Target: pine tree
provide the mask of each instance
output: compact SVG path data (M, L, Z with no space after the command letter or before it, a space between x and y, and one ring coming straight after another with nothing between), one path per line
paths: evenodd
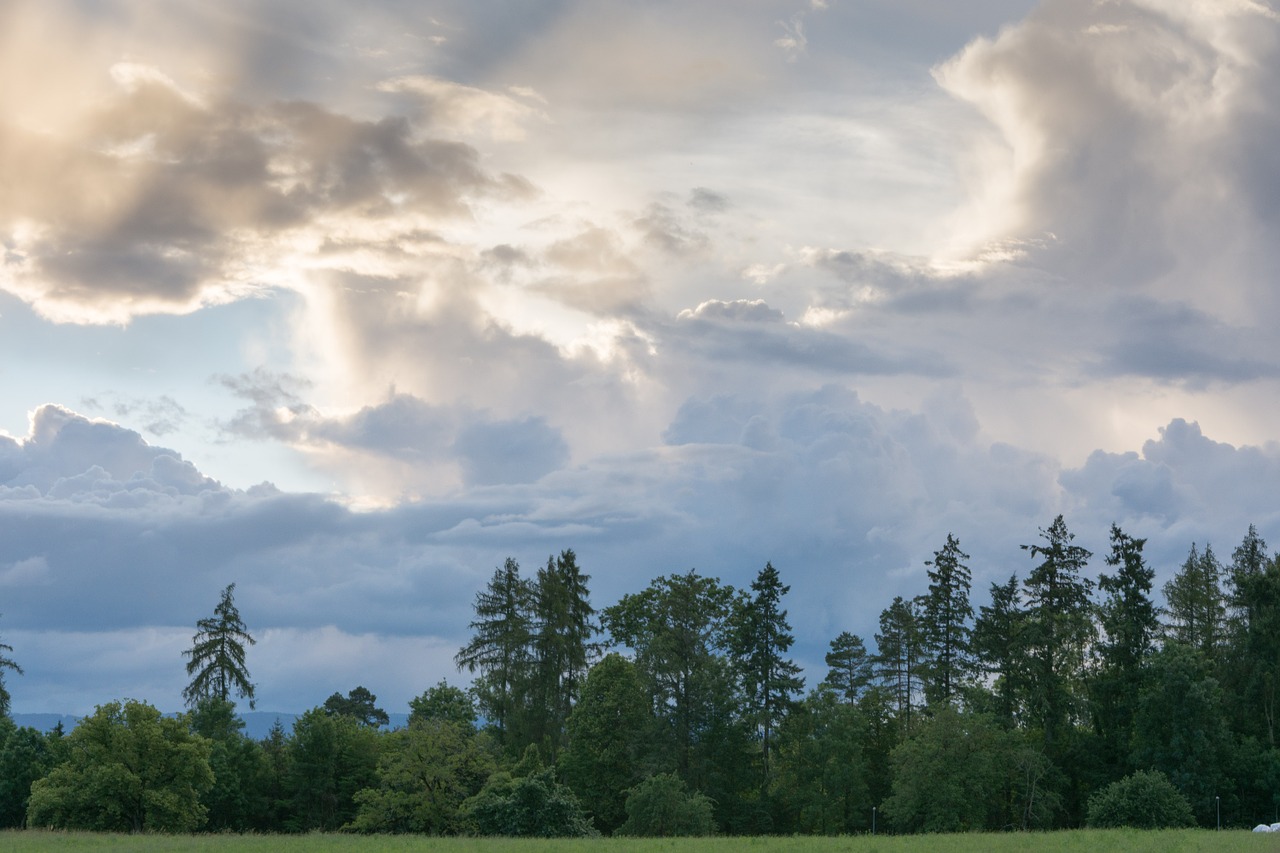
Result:
M468 626L475 632L472 640L457 653L454 660L458 668L481 674L474 683L478 704L495 726L499 737L509 748L518 749L520 745L514 742L512 728L520 729L519 711L526 697L530 680L532 628L532 591L528 583L520 577L518 562L508 557L502 567L496 569L486 589L478 593L474 605L475 619Z
M791 588L781 583L779 572L768 562L750 586L754 595L744 601L735 617L734 653L742 679L748 717L753 719L761 740L764 778L765 786L769 780L771 750L774 732L793 706L797 695L803 690L804 680L800 675L801 668L784 655L795 641L780 601Z
M830 649L824 658L829 669L824 683L834 689L843 703L850 704L856 703L873 678L872 661L861 637L846 631L839 634L830 644Z
M971 576L965 561L970 557L962 551L956 538L950 534L941 550L935 552L933 560L926 562L930 584L928 592L924 598L921 616L921 634L924 657L928 660L925 696L930 703L953 704L972 667L969 622L974 614L969 599Z
M232 694L249 700L250 709L255 706L254 689L246 666L245 645L253 645L257 643L249 633L235 605L233 595L235 587L233 582L223 590L219 603L215 608L213 617L198 620L192 648L182 653L189 659L186 668L187 674L194 677L182 694L188 706L194 708L201 700L212 698L226 702L231 700Z
M878 679L892 695L896 710L896 716L903 735L910 735L913 725L913 711L917 707L921 689L921 666L922 646L915 602L907 602L899 595L881 614L879 619L880 631L875 637L878 649L874 659Z

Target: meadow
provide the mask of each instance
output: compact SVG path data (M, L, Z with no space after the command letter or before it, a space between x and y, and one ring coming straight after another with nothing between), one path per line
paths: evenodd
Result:
M959 853L1150 853L1239 853L1280 849L1280 837L1243 831L1181 830L1153 831L1129 830L1080 830L1046 833L817 837L731 837L688 839L535 839L435 838L419 836L365 836L336 834L282 835L129 835L94 833L27 831L0 831L0 849L10 853L45 853L71 851L135 851L139 853L364 853L589 853L818 853L932 853L937 850Z

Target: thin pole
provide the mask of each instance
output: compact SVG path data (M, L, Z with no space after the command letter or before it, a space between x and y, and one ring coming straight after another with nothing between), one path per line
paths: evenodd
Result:
M876 815L877 807L873 805L873 811L872 834L875 835L876 833Z
M1216 807L1217 817L1217 830L1221 830L1220 805L1220 796L1215 796Z

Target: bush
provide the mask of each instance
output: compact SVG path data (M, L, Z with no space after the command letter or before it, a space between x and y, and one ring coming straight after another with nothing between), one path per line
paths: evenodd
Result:
M523 777L513 777L504 771L493 774L480 793L464 802L462 811L476 834L488 836L521 837L589 837L597 834L571 791L565 786L555 781L553 769L547 768Z
M1096 828L1133 827L1142 829L1189 827L1195 824L1189 803L1183 794L1177 790L1164 774L1157 771L1138 771L1094 793L1088 800L1088 825Z
M633 788L625 803L627 819L614 834L633 836L706 836L714 834L715 828L711 799L700 793L687 791L684 782L673 774L659 774L648 778Z

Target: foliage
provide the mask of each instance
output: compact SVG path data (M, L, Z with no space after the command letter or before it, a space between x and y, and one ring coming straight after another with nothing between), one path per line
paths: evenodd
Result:
M254 688L245 661L245 646L257 643L248 632L234 603L234 582L224 589L213 616L199 620L191 649L182 653L188 660L186 671L192 680L182 693L189 707L194 707L201 699L212 698L228 701L233 694L249 700L250 709L254 707Z
M28 727L17 728L7 717L0 716L0 827L24 827L30 798L31 785L46 774L66 756L59 732L47 735Z
M867 830L872 803L867 786L868 766L863 753L868 734L865 716L861 708L847 702L829 686L823 685L808 695L784 723L780 731L774 794L786 825L796 832L811 834L846 834Z
M990 590L991 604L980 608L972 636L973 649L979 662L978 668L992 680L990 697L975 694L976 704L986 704L1003 724L1010 727L1022 718L1028 679L1028 671L1026 655L1027 615L1021 604L1019 583L1016 574L1003 584L992 583Z
M349 717L361 725L372 728L377 728L389 725L389 717L386 711L376 706L377 696L362 686L357 686L344 697L336 691L321 705L324 711L332 715Z
M411 699L409 704L411 711L408 722L410 726L434 722L449 723L465 731L474 731L476 727L477 713L471 697L461 689L449 685L442 679L437 685L427 689L421 696Z
M628 790L643 777L642 770L652 738L653 724L645 692L635 665L617 653L606 656L589 671L578 702L567 721L567 746L559 755L558 767L561 778L574 792L601 832L611 833L626 819L625 804Z
M215 782L209 764L209 741L190 732L183 720L163 716L150 705L130 700L99 706L92 715L82 720L67 738L67 759L32 785L27 821L31 826L110 831L186 832L202 827L208 810L199 799Z
M896 717L904 733L909 733L914 725L913 712L918 708L923 674L922 654L923 650L916 605L897 595L888 608L881 612L879 620L880 630L875 636L878 651L874 658L876 676L894 701Z
M352 717L330 715L319 707L304 713L295 723L292 736L288 742L288 775L285 780L284 794L289 803L288 828L295 831L330 831L338 829L352 820L356 813L355 793L376 784L379 736L376 731L360 724Z
M617 830L617 835L656 837L685 836L708 836L714 834L715 827L710 800L702 794L688 791L683 781L673 774L658 774L644 780L632 790L626 801L627 820Z
M893 794L883 805L883 813L895 830L915 832L966 832L994 825L995 811L1000 803L1013 765L1013 744L1010 736L989 717L961 712L943 706L936 714L921 725L919 731L893 751Z
M1197 649L1209 659L1215 659L1225 638L1226 601L1221 586L1223 570L1209 544L1201 554L1193 542L1187 557L1179 571L1164 587L1168 622L1166 628L1169 639Z
M546 566L538 571L533 590L534 628L532 640L533 666L531 693L531 730L527 735L528 742L548 744L553 759L563 742L565 724L596 652L592 639L598 630L586 583L591 579L580 571L573 550L563 550L558 557L548 559Z
M463 811L473 830L479 835L514 837L584 837L596 834L576 798L568 788L554 780L554 769L546 768L521 777L515 777L503 770L493 774L479 793L464 803Z
M1121 780L1114 782L1090 797L1088 804L1088 826L1099 828L1113 828L1127 826L1146 829L1189 827L1195 825L1188 800L1173 785L1163 773L1139 770Z
M235 715L234 703L215 698L208 698L200 701L187 717L192 732L207 739L210 744L209 764L214 775L214 785L200 798L208 811L207 829L217 831L243 831L268 828L271 824L269 795L270 773L262 747L243 734L244 723Z
M416 718L409 727L388 734L382 749L376 786L363 789L354 795L357 813L348 828L362 832L452 835L464 830L461 808L464 801L478 793L496 768L494 756L488 747L489 735L476 733L473 726L465 726L438 718Z

